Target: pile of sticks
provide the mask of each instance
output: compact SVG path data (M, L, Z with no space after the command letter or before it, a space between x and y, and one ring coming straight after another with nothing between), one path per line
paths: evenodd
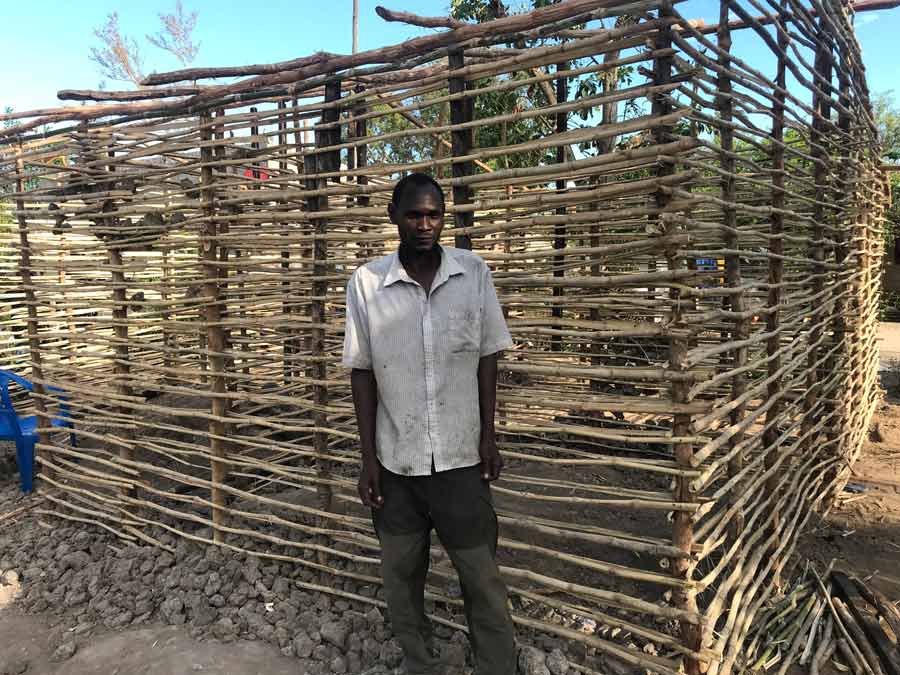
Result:
M851 672L855 675L897 675L900 671L900 609L880 592L856 578L839 571L827 570L824 581L810 564L781 597L774 601L756 618L743 659L745 669L750 672L774 671L783 675L794 665L806 667L812 675L818 675L828 662L839 672Z

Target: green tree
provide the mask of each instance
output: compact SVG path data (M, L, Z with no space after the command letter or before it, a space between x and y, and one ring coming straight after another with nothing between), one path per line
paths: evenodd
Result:
M546 79L547 69L529 68L524 70L479 80L473 83L474 88L484 89L500 84L521 81L519 86L478 94L474 99L476 119L485 119L517 112L535 111L556 103L555 82ZM555 133L555 118L551 115L535 115L502 124L487 124L477 128L474 141L476 147L487 148L519 145ZM421 133L413 136L372 143L370 147L373 159L399 165L428 158L446 150L449 134L444 134L443 140ZM399 113L387 114L370 122L369 134L376 137L425 125L446 124L449 118L447 103L420 108L415 114L417 121ZM568 80L567 100L586 98L616 89L620 83L630 83L633 71L629 66L572 77ZM510 10L502 0L451 0L450 16L460 21L483 22L507 16ZM555 161L555 148L512 153L506 156L484 160L491 169L537 165ZM599 106L588 106L569 117L568 129L597 124L601 119ZM517 9L528 11L556 3L559 0L529 0ZM620 116L620 104L612 104L602 113L603 122L616 121ZM581 156L611 151L609 147L581 145L578 150ZM624 102L622 117L640 114L640 110L630 102ZM447 95L445 89L415 100L419 104L427 104L427 99ZM569 63L569 69L581 68L595 61L587 58ZM512 44L520 49L532 45L531 41ZM543 38L533 43L549 44L554 41ZM534 76L545 76L542 82L533 82ZM573 159L573 151L567 147L567 159ZM391 113L386 106L381 111ZM622 25L621 17L616 26Z
M2 121L3 128L9 128L17 125L19 121L15 120L7 120ZM4 115L11 115L14 111L13 107L9 106L5 106L4 111Z
M900 113L891 91L874 96L873 109L882 147L882 156L885 162L891 164L900 164ZM889 173L891 192L891 205L887 210L884 230L885 244L885 249L890 252L900 229L900 173L896 172Z
M886 92L876 96L873 101L873 109L880 138L883 148L883 158L892 163L900 162L900 109L897 108L892 92Z
M875 96L872 102L874 114L882 147L882 159L889 164L900 164L900 112L894 100L893 93L889 91ZM900 230L900 173L892 171L889 175L891 199L891 205L886 209L884 227L885 262L893 261L895 242ZM900 310L900 295L894 290L884 290L881 295L880 318L895 317Z

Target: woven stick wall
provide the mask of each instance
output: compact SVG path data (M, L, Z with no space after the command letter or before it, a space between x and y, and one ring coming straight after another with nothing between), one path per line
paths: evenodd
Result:
M108 102L22 114L19 126L0 131L0 162L20 276L2 279L3 365L30 369L45 433L38 447L46 514L110 529L129 541L159 542L168 533L298 564L303 586L377 605L378 549L368 518L354 497L358 456L348 374L340 369L345 283L356 266L392 250L397 241L385 212L393 182L405 169L431 171L448 193L446 241L477 251L489 264L516 343L500 363L498 433L509 466L494 490L503 534L499 553L518 625L585 644L588 669L613 659L661 673L733 670L754 612L773 592L800 530L848 475L875 405L877 294L885 184L851 8L839 2L722 0L719 26L692 21L691 5L627 0L574 0L479 26L382 12L384 17L449 28L399 45L350 57L320 54L286 63L155 75L148 84L177 86L126 93L61 92L61 96ZM447 625L463 624L460 601L446 593L453 569L436 546L428 588L429 612ZM76 421L77 449L49 430L60 396L46 387L60 388ZM225 76L246 76L227 86L177 84ZM504 96L524 102L500 114L486 103Z

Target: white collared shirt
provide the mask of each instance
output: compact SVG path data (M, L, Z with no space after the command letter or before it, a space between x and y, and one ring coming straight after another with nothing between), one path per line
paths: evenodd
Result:
M347 368L373 370L377 385L376 448L379 461L391 472L403 475L427 475L431 473L479 464L480 418L477 373L479 359L510 347L512 343L486 262L476 255L463 249L443 247L441 262L429 294L407 273L396 252L356 269L347 286L347 314L342 364Z

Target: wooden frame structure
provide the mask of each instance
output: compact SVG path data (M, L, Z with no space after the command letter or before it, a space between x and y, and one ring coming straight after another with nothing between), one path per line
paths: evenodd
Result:
M503 535L500 554L519 625L587 645L586 670L609 658L665 673L732 672L755 611L772 595L800 530L849 475L876 403L876 315L885 185L861 56L852 28L854 8L837 0L722 0L718 26L689 21L691 7L658 0L573 0L478 26L378 10L384 18L449 29L391 47L347 56L320 54L279 64L155 74L139 92L61 92L61 96L105 102L19 114L20 124L0 131L0 188L13 224L5 225L0 288L0 366L31 369L38 413L47 421L58 403L45 386L65 392L81 442L76 450L47 433L38 447L48 514L110 529L126 539L156 542L163 531L301 565L306 586L363 602L379 602L348 587L378 583L378 546L354 496L355 430L347 374L338 367L343 328L344 286L354 267L391 249L395 235L384 213L393 182L406 169L430 171L447 187L449 235L488 261L517 346L501 361L498 434L510 467L495 489ZM450 570L437 548L428 589L437 621L458 626L461 604L442 589ZM480 103L504 94L520 97L515 111L492 113ZM737 30L760 56L749 64L731 46ZM404 163L379 162L402 144L413 150ZM511 141L510 130L523 121L541 132ZM184 82L235 76L236 83L186 86ZM500 142L479 145L495 129Z

